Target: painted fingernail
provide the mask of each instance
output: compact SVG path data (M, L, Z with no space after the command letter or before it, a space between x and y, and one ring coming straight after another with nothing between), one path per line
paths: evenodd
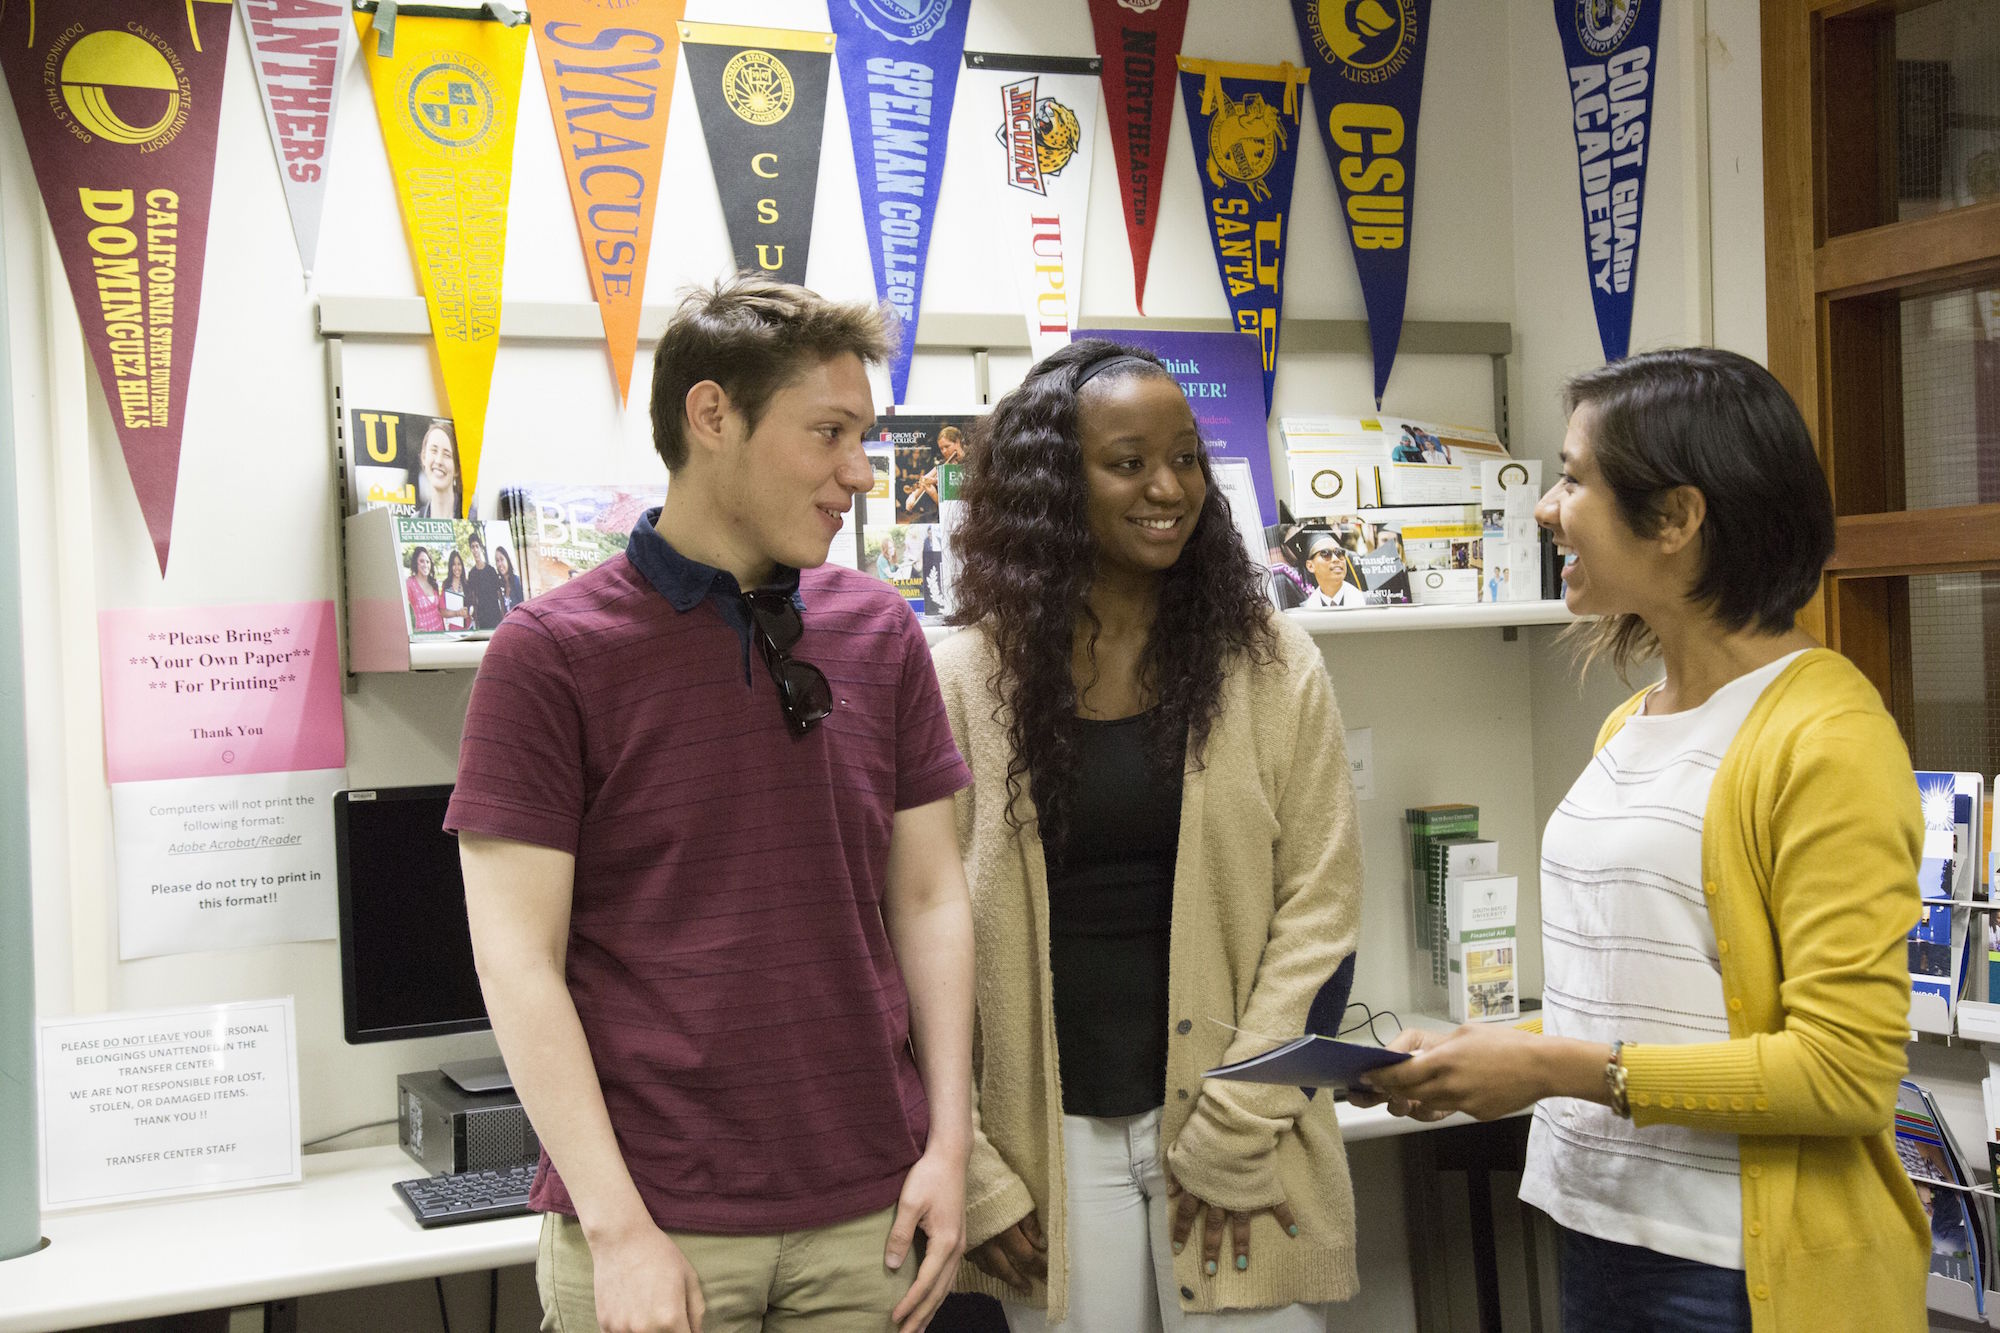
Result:
M1248 1256L1243 1254L1236 1255L1236 1266L1239 1271L1247 1270Z
M1205 1263L1205 1270L1208 1275L1212 1276L1216 1274L1217 1270L1217 1265L1215 1261L1210 1260Z
M1172 1247L1175 1254L1178 1254L1182 1252L1184 1248L1184 1242L1175 1242Z
M1290 1224L1286 1229L1289 1236L1296 1237L1299 1233L1299 1227L1295 1224Z

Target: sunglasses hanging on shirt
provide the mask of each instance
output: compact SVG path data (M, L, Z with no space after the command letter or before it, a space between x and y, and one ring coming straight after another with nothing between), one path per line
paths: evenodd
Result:
M804 629L801 615L790 593L778 590L756 590L744 593L756 642L775 684L788 727L795 736L804 736L831 713L833 704L830 685L824 673L813 664L790 656L789 649L799 641Z

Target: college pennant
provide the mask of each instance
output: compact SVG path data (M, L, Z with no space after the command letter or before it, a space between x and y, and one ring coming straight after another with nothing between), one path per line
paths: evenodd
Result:
M627 0L612 6L601 0L535 0L532 12L536 48L577 224L587 275L599 307L620 404L628 401L677 56L678 26L685 0Z
M1584 227L1586 264L1602 350L1607 362L1624 358L1629 349L1653 93L1652 76L1660 23L1659 0L1556 0L1555 11L1569 86Z
M0 60L83 329L163 576L169 556L190 366L195 348L231 14L230 0L127 0L115 6L76 0L0 3Z
M1135 305L1142 312L1170 132L1176 64L1184 32L1189 0L1088 0L1097 50L1103 62L1102 81L1133 264Z
M489 8L508 17L495 20L479 9L448 17L429 7L377 25L377 0L356 0L356 23L401 211L426 304L457 441L462 484L458 501L462 517L475 493L501 313L501 287L518 98L527 38L524 17L495 4ZM381 0L384 17L394 13L393 0Z
M1265 412L1271 405L1282 310L1282 278L1287 217L1295 175L1304 70L1287 62L1272 66L1211 61L1180 56L1182 96L1206 203L1207 220L1222 283L1238 329L1260 340Z
M916 334L925 266L964 38L968 0L828 0L829 19L839 41L836 51L853 143L863 217L879 297L897 312L902 326L890 367L892 395L897 404L905 399Z
M705 24L683 24L681 33L696 102L737 267L791 283L804 284L814 213L831 54L836 40L832 34Z
M976 159L991 205L989 212L998 260L1014 270L1016 295L1027 319L1031 356L1037 361L1070 341L1078 309L1089 199L1100 59L965 53L967 92L979 111Z
M1431 0L1292 0L1292 8L1311 75L1311 87L1320 134L1335 179L1367 313L1373 358L1375 402L1380 407L1400 341L1408 287L1418 126Z
M349 31L346 0L239 0L267 124L280 171L303 271L310 278L316 253L325 192L327 159Z

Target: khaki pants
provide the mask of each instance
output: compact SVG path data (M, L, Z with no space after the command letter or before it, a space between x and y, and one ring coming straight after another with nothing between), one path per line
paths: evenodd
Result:
M698 1275L706 1308L703 1333L886 1333L894 1328L889 1313L909 1289L921 1263L921 1237L897 1273L887 1269L882 1259L896 1211L892 1207L840 1224L767 1236L731 1236L669 1232ZM544 1216L536 1268L545 1333L596 1333L592 1256L577 1219L553 1213Z

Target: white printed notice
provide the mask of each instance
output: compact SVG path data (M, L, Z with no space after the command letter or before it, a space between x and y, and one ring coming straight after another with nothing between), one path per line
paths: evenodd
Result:
M56 1209L297 1182L301 1177L294 1001L280 999L44 1021L39 1027L43 1207Z
M337 922L331 795L344 785L344 769L118 783L111 788L118 884L120 957L125 959L335 937Z

